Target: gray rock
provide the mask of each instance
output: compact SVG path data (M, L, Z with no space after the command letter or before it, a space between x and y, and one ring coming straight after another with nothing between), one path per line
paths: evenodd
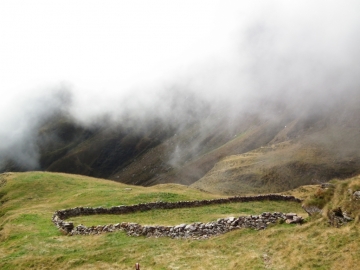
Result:
M312 206L302 205L302 208L307 212L309 216L313 216L314 215L322 212L322 210L316 206Z
M356 200L360 200L360 191L355 191L353 194L353 198Z
M188 231L195 231L196 230L196 226L194 224L190 224L186 226L185 225L185 230Z
M64 222L63 224L63 228L67 231L69 232L73 230L74 226L75 225L71 222Z
M183 229L188 225L186 224L182 224L175 226L174 229Z
M351 217L344 211L343 214L344 219L347 221L351 221L354 219Z
M293 217L297 215L296 213L286 213L285 216L287 219L293 219Z

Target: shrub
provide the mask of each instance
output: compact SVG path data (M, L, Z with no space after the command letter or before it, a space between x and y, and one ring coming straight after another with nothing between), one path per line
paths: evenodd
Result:
M316 206L319 208L323 208L332 198L334 194L334 187L328 187L330 188L322 189L324 188L319 188L314 194L310 196L308 200L305 201L305 204L310 206L311 205Z

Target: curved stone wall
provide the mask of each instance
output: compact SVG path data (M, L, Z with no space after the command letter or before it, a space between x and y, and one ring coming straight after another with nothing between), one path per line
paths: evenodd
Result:
M111 214L117 215L131 213L141 211L148 211L154 209L169 209L199 207L209 205L239 202L264 201L288 201L301 202L301 200L291 196L271 194L264 195L240 197L238 196L220 199L194 201L162 202L145 203L127 206L117 206L109 208L97 207L98 208L84 207L78 207L69 209L59 210L55 212L52 218L53 223L64 233L70 235L89 235L120 230L126 231L130 236L142 236L152 237L166 236L174 238L206 238L239 228L244 228L265 229L269 224L274 223L278 220L281 219L289 223L302 223L302 218L293 213L286 214L277 212L273 213L265 212L258 216L254 215L251 216L231 217L207 223L198 222L190 224L182 224L175 226L144 226L139 224L126 222L114 224L87 227L83 225L74 226L72 222L67 222L64 220L72 217L84 215Z

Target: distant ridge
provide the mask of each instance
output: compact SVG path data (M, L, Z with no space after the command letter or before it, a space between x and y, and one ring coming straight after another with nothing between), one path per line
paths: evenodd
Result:
M230 195L249 193L259 193L278 192L294 188L301 185L327 181L333 178L347 178L360 173L360 110L355 107L349 107L306 115L302 117L290 113L286 110L281 110L270 118L253 114L241 115L231 121L224 116L215 119L203 116L194 119L180 128L155 119L149 121L142 128L120 124L114 125L105 121L100 125L86 126L78 124L71 118L64 115L56 115L42 125L38 133L38 146L40 150L39 169L48 171L72 173L105 178L123 183L147 186L164 183L177 183L189 185L209 192ZM27 170L13 160L8 160L4 171L20 171Z

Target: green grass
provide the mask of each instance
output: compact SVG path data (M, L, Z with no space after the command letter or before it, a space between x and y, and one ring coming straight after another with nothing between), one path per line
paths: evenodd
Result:
M120 232L91 236L63 236L51 222L51 216L55 210L80 206L103 206L126 205L159 200L165 201L210 199L220 197L178 185L162 185L149 188L130 186L131 190L126 190L129 186L109 181L75 175L35 172L29 173L18 173L7 176L7 184L0 189L3 194L0 210L3 214L0 218L0 269L133 269L135 262L139 262L143 269L329 269L356 269L360 262L359 238L360 234L358 223L354 222L338 229L329 227L324 218L309 219L303 226L283 224L272 226L263 231L244 229L234 231L206 240L191 240L163 238L128 237L124 232ZM221 217L245 214L258 214L264 211L273 211L296 212L304 216L299 204L284 202L253 202L249 203L237 203L188 209L158 210L119 216L85 216L72 218L76 223L103 224L120 222L124 220L133 222L164 225L196 221L209 221ZM337 185L331 201L326 207L337 202L342 206L348 202L342 193L360 183L360 180L349 180L345 186Z
M265 211L273 212L277 211L284 212L288 212L295 211L304 214L299 204L294 202L290 202L286 204L282 202L271 202L258 202L236 203L221 205L216 205L192 208L176 209L154 210L123 215L108 215L86 216L81 216L70 218L76 224L82 224L88 226L124 222L133 222L150 225L167 225L165 226L176 225L181 223L204 222L209 222L220 218L244 215L259 214Z

